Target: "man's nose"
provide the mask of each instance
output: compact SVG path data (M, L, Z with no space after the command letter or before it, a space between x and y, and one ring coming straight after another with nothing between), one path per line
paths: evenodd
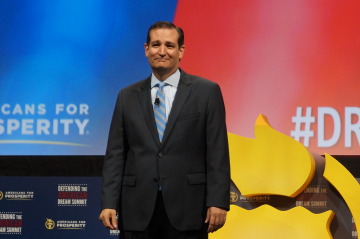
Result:
M164 46L160 46L159 50L159 54L163 56L166 54L166 47Z

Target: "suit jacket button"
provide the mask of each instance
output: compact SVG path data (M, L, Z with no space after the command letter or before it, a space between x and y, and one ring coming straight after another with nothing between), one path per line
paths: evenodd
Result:
M157 178L153 178L153 182L156 183L158 183L158 179Z
M163 158L164 156L165 155L161 152L159 152L158 155L159 158Z

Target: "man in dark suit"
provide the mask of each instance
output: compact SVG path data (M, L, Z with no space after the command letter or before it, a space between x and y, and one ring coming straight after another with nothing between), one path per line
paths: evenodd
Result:
M224 105L220 89L217 84L202 78L188 74L179 68L179 63L184 53L184 35L182 29L168 22L157 22L150 27L145 45L145 54L152 69L152 76L125 88L119 93L111 124L107 149L103 170L102 211L99 218L106 227L113 229L118 228L116 214L118 213L122 238L145 239L207 238L207 233L216 231L224 225L229 207L230 185L230 168Z

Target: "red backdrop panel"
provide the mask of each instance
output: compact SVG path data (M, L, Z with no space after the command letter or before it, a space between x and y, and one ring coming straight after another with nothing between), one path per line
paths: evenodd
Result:
M296 1L236 0L221 1L217 0L199 0L195 1L179 0L174 22L185 30L186 51L182 66L187 72L205 77L219 83L222 89L227 109L228 132L253 138L253 126L258 114L263 113L268 117L274 128L297 139L319 154L326 152L334 155L345 154L360 154L360 125L359 121L360 109L359 105L360 99L360 2L355 0L343 1L324 1L300 0ZM299 106L302 110L302 118L293 119ZM311 114L305 115L307 107L311 107ZM310 120L312 115L314 123L303 123ZM314 136L301 136L302 133L309 134Z

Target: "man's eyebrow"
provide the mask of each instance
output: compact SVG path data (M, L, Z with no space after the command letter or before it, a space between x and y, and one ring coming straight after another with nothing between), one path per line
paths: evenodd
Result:
M159 40L153 40L155 41L151 41L150 44L157 43L161 43L161 41ZM176 42L169 41L165 41L165 44L176 44Z

